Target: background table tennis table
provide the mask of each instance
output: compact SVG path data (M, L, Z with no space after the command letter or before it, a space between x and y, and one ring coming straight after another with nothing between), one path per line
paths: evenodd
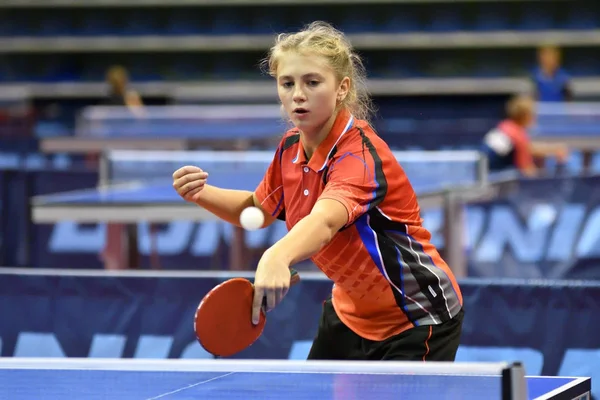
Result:
M203 221L215 219L214 215L180 198L172 186L171 176L174 169L183 165L208 165L209 183L216 186L235 189L254 191L275 154L269 151L255 152L141 152L113 151L105 152L100 170L100 187L86 190L35 197L32 201L32 219L34 223L54 223L62 221L76 221L82 223L108 223L133 224L143 221L151 224L166 223L179 220L192 221ZM472 198L480 199L488 194L487 177L487 159L480 152L394 152L404 166L419 197L421 209L435 208L444 209L444 237L447 243L445 256L455 268L457 276L465 276L466 261L462 252L464 235L461 231L463 224L462 203ZM230 247L230 265L243 265L245 248L244 232L240 229L234 229L233 241ZM440 168L445 174L421 167L429 162L449 162L447 169L440 163ZM127 242L135 247L135 230L130 226ZM451 168L453 162L457 163L454 172ZM447 160L439 157L445 153ZM130 250L131 259L136 258Z
M384 400L399 399L467 399L506 400L589 399L591 379L575 377L542 377L526 376L521 367L515 375L495 374L499 364L469 363L369 362L238 360L161 360L27 359L0 358L0 397L15 400L38 398L49 400L69 398L90 400L110 398L114 400L159 399L219 399L223 400L246 399L311 399L330 400L379 399ZM502 371L511 371L510 364L505 363L508 367Z
M112 223L133 224L142 221L150 223L166 223L179 220L198 221L217 220L213 214L194 204L183 201L172 187L171 182L144 183L115 186L103 189L92 189L39 197L32 206L32 220L37 223L53 223L70 220L85 223ZM447 210L454 210L454 213L446 213L447 219L462 220L462 214L458 204L449 199L450 193L443 191L435 191L435 187L427 193L423 187L421 191L421 207L441 207L445 205ZM235 228L230 253L231 265L242 266L244 258L244 231ZM448 233L444 235L447 239L448 249L463 248L458 242L465 236L460 233L462 223L446 223ZM461 272L460 266L465 265L460 254L448 255L448 259L455 268L455 273L459 276L465 276L467 272ZM460 192L461 196L482 197L484 188L473 188ZM251 180L243 180L236 188L253 191L256 187L249 184ZM127 243L135 243L135 228L129 225ZM131 255L126 263L134 267L136 255ZM219 179L215 180L211 174L211 183L219 186ZM220 187L229 187L230 181ZM449 233L453 229L455 233Z
M169 106L146 106L143 116L131 112L127 107L98 105L86 107L77 119L75 136L61 137L48 137L40 139L41 150L46 153L80 153L99 154L108 149L187 150L200 148L227 149L235 142L235 147L257 146L262 147L275 145L287 126L283 122L279 105L270 103L249 105L245 104L217 105L189 105L190 98L183 103ZM600 160L596 155L600 147L600 105L596 102L577 101L565 103L537 103L537 123L530 130L532 142L541 145L565 144L578 155L572 158L572 164L580 164L587 171L597 170ZM406 124L405 119L399 117L402 127ZM393 124L391 117L384 125ZM460 142L461 138L457 136L456 141Z
M40 149L46 153L94 153L99 154L108 149L155 150L189 150L203 147L228 149L234 146L276 146L281 136L289 127L283 119L280 104L271 102L263 104L191 105L182 104L161 106L145 105L142 113L134 113L128 107L99 105L85 107L76 120L74 136L49 137L40 139Z
M213 214L192 203L184 201L173 188L170 180L159 179L153 181L109 186L105 188L96 188L64 193L35 197L33 207L33 219L38 222L54 222L61 219L85 222L96 222L100 221L130 223L142 221L161 223L180 219L198 221L217 219ZM485 188L479 186L462 189L445 190L441 187L434 185L419 185L416 181L414 186L423 208L443 206L446 195L450 192L460 193L464 197L477 197L485 192ZM221 174L217 171L210 171L209 183L218 187L254 191L258 183L254 174Z

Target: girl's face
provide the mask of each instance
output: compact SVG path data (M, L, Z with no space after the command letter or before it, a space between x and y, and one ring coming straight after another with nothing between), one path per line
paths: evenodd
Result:
M333 70L328 64L327 59L322 56L313 53L305 54L292 51L282 54L277 67L277 84L279 97L285 111L294 125L306 135L311 136L318 134L330 121L335 118L337 105L344 99L348 92L350 81L347 77L339 82Z

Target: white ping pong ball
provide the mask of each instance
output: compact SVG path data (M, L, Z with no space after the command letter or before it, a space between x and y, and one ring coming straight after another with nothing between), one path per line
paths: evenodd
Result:
M241 212L240 217L240 222L243 228L247 230L254 230L258 229L262 227L264 223L264 217L263 213L259 208L255 207L247 207Z

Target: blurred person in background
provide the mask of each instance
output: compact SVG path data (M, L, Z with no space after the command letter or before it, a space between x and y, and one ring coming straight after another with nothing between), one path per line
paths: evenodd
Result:
M129 78L127 70L124 67L116 65L109 68L106 73L106 81L109 86L108 98L103 103L103 105L110 106L125 106L138 117L142 116L143 104L141 97L137 92L129 88ZM124 248L123 244L128 237L126 230L128 228L122 224L110 223L106 225L106 239L105 246L100 255L106 269L127 269L132 267L126 264L126 260L131 258L129 252L137 248L137 243L130 243Z
M483 150L487 156L490 171L499 171L516 169L525 176L532 177L539 174L539 170L534 161L537 158L556 157L558 164L566 163L568 156L568 149L564 144L542 145L531 143L527 129L535 123L536 115L536 103L533 97L525 95L519 95L511 98L506 104L506 118L484 136L483 141Z
M535 71L533 77L535 88L536 97L539 102L553 102L570 101L574 97L570 85L570 76L561 65L561 52L558 47L551 45L546 45L539 48L537 54L538 62L538 66Z
M106 74L106 81L109 86L109 90L108 97L104 103L105 105L118 106L126 106L133 111L138 111L143 105L142 99L136 91L129 88L129 78L127 70L124 67L116 65L109 68Z

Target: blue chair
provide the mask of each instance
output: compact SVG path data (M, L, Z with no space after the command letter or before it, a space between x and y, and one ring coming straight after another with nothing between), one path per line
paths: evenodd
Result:
M418 14L417 14L409 10L405 11L399 11L386 16L381 24L379 30L390 33L396 33L416 32L422 30L423 28L420 22Z
M135 82L136 81L159 81L163 79L163 76L159 72L161 66L156 62L149 62L146 60L141 60L135 62L131 64L130 71L131 80Z
M490 60L489 54L483 54L475 63L472 74L474 78L475 77L487 78L494 77L503 77L508 75L509 68L506 62L500 56L496 59Z
M216 59L211 67L211 76L217 79L239 79L242 71L242 67L233 59L229 56L222 55Z
M528 4L522 7L517 29L529 31L534 30L550 30L556 28L554 18L551 11L545 6L541 6L540 3Z
M128 15L128 20L126 24L121 28L119 33L125 35L145 35L160 34L157 21L155 15L142 11L136 11Z
M249 28L249 32L253 34L275 34L285 32L288 28L285 19L286 21L285 15L280 15L282 14L280 10L275 11L268 9L259 8L254 11Z
M506 10L508 8L504 5L486 4L480 6L471 29L478 31L498 31L509 30L512 28L511 23Z
M78 33L82 35L96 36L101 35L113 35L118 32L118 29L114 23L114 18L109 12L101 10L96 13L92 15L88 15L81 23L81 27L78 29Z
M193 13L188 10L176 8L170 12L167 24L166 34L178 35L182 35L205 34L211 32L212 26L209 22L204 20Z
M81 74L79 78L81 81L96 82L103 82L105 79L106 71L108 68L108 64L104 61L103 61L98 57L91 57L87 58L82 68Z
M60 59L56 60L46 60L37 72L39 75L38 79L44 82L70 82L79 80L81 72L76 65Z
M586 55L581 55L578 57L572 57L567 59L566 62L567 62L566 69L571 75L576 76L597 76L600 71L600 58L595 57L591 54Z
M26 36L30 35L32 31L31 26L31 20L27 18L22 14L13 14L9 12L4 12L4 14L0 20L0 36Z
M169 80L177 80L179 81L201 79L203 75L207 73L207 66L203 63L202 58L190 57L185 57L185 56L176 60L170 64L167 72Z
M343 31L349 34L371 32L376 32L380 30L375 22L375 17L370 10L361 10L359 11L351 7L349 7L342 12L339 28Z
M377 71L377 75L382 77L397 78L423 77L423 70L419 64L419 60L413 57L402 54L393 53L385 60L381 60L377 63L373 62L374 65L379 66L378 68L369 68L369 73L372 74L372 71Z
M220 35L233 34L241 34L248 33L249 29L248 25L245 25L247 19L240 15L231 8L217 10L213 16L211 33Z
M430 31L437 32L449 32L465 30L464 29L465 24L464 24L460 10L452 9L441 9L431 15L432 18L428 27Z
M600 28L600 12L597 7L593 7L592 5L584 3L579 3L578 5L570 8L565 22L561 26L565 29L580 30Z
M71 35L73 32L72 21L70 21L67 15L60 16L51 14L41 20L35 35L46 36Z

